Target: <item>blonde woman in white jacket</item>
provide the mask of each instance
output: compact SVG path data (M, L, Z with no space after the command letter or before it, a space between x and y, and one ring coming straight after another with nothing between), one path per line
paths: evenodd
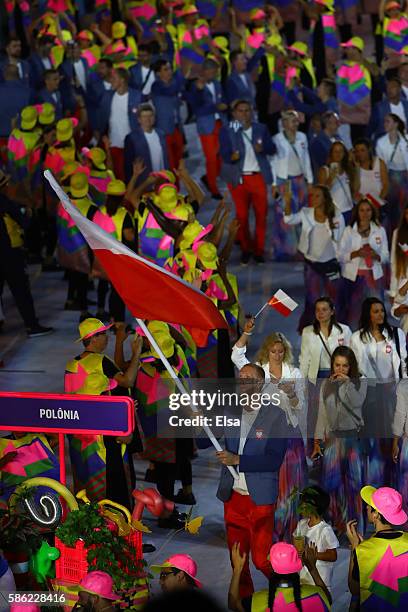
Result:
M301 225L301 232L298 247L299 252L303 255L305 264L304 269L305 303L304 311L301 317L298 328L299 332L313 321L314 313L314 304L317 298L323 295L328 295L336 304L338 282L340 275L340 269L337 259L337 252L338 244L344 229L344 220L342 215L335 217L335 207L328 187L321 185L316 185L312 187L311 198L312 208L302 208L298 213L292 213L290 197L286 196L284 221L289 225Z
M384 300L384 273L383 266L389 262L389 253L388 242L385 230L379 223L377 210L369 200L363 198L358 202L353 211L350 225L346 227L340 240L338 250L338 256L341 267L342 280L340 284L338 298L339 316L354 329L358 327L359 313L356 304L361 304L366 297L377 297Z
M284 212L282 204L287 192L291 193L293 213L308 205L308 186L313 184L313 176L307 138L305 134L298 131L299 119L297 112L292 110L282 112L282 130L272 138L276 147L276 153L272 158L271 162L274 178L274 185L275 193L280 195L280 199L277 199L272 210L272 235L274 251L274 260L295 259L298 236L295 228L289 228L284 221Z
M301 490L307 483L307 470L304 445L301 428L305 419L305 412L304 397L305 393L303 377L299 369L292 365L293 359L291 344L283 334L273 332L265 338L255 358L255 362L263 368L265 372L266 385L264 391L271 394L280 393L280 407L285 413L287 421L288 441L287 451L279 472L279 493L275 513L275 534L277 541L291 536L297 524L297 497L294 491ZM234 364L239 370L249 362L246 355L248 341L255 328L255 318L250 318L245 324L243 333L233 348L231 358ZM271 404L271 409L275 409Z
M401 329L391 327L387 319L384 303L376 297L365 299L362 305L360 321L360 329L352 335L350 345L356 355L360 371L367 379L368 386L367 397L363 409L363 418L365 423L364 436L367 443L367 472L365 480L374 486L381 486L385 482L390 482L392 469L391 446L391 428L394 416L396 383L403 378L407 378L406 361L407 355L405 335Z
M318 417L315 431L312 458L322 458L321 486L329 493L331 501L329 510L332 523L338 533L345 533L347 521L354 519L359 520L358 528L360 532L364 533L364 514L362 510L362 502L359 492L364 483L364 469L360 433L364 425L362 410L367 391L366 379L361 378L355 354L348 346L338 346L332 354L330 376L321 387L318 408Z

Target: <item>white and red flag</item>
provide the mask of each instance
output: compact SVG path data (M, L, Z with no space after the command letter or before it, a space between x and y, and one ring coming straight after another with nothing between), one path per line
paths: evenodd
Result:
M170 272L138 255L81 214L71 201L50 172L46 171L44 175L57 195L63 207L73 220L102 266L111 282L133 316L140 319L157 320L178 324L199 330L208 330L226 328L227 324L212 301L203 293Z
M281 314L286 317L288 316L297 308L298 304L287 294L283 290L279 289L272 297L268 302L269 305Z

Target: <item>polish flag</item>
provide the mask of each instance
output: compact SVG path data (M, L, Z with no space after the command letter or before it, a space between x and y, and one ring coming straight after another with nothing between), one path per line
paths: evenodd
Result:
M94 253L118 293L124 301L130 312L137 318L163 321L203 330L226 328L227 324L210 298L200 291L173 274L136 254L81 214L71 202L50 171L45 171L44 175L60 200L63 207L73 220Z
M289 316L297 307L299 305L282 290L281 289L276 292L268 302L269 305L285 317Z
M372 195L368 193L363 197L366 199L375 207L378 209L379 209L386 203L381 198L372 196Z

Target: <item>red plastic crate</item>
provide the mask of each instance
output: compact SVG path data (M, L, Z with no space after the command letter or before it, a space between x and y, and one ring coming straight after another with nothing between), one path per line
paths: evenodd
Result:
M75 548L66 546L55 536L55 547L60 550L60 556L56 561L56 579L78 584L86 574L88 570L87 554L88 550L84 545L84 541L77 540ZM129 534L125 539L134 549L135 553L135 560L142 559L143 555L142 546L143 546L142 537L142 532L134 530ZM126 568L123 569L126 573Z

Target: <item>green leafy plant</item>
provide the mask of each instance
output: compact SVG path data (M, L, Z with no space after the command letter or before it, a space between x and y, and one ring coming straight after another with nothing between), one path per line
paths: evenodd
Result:
M69 513L64 523L57 528L56 535L66 546L75 547L77 540L81 539L88 550L87 559L90 569L104 571L110 574L114 581L116 589L128 589L132 587L137 579L141 577L143 573L144 561L135 559L133 548L124 537L118 536L107 527L106 520L101 513L99 504L82 504L78 510Z
M11 510L9 505L5 508L0 508L0 549L7 551L19 552L24 551L29 555L33 554L40 548L43 538L43 532L40 528L23 509L23 505L24 499L29 497L34 494L30 490L22 491L19 495L13 510Z

